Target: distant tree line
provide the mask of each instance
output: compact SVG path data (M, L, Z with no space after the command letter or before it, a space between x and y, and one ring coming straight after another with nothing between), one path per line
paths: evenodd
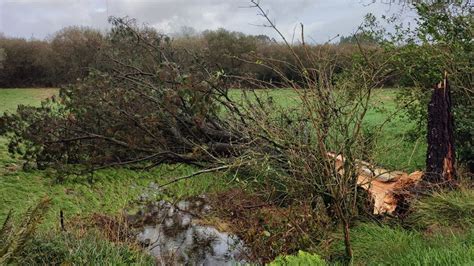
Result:
M104 59L99 56L99 50L103 49L111 35L110 31L105 33L98 30L86 27L71 26L63 29L43 40L6 37L0 33L0 87L55 87L75 82L86 77L93 68L100 69L104 67ZM298 80L302 78L299 72L293 67L296 63L294 57L284 45L264 35L249 35L239 32L229 31L224 29L210 30L199 33L186 26L179 35L173 37L172 45L176 47L175 51L192 65L197 55L206 62L208 68L214 71L219 71L229 76L244 76L262 81L274 82L277 86L283 77L258 62L255 58L273 59L273 64L284 71L283 76L291 80ZM304 55L308 49L322 51L330 55L334 53L335 63L334 71L340 71L351 64L352 57L357 50L357 38L353 37L342 37L338 44L309 45L304 47L299 43L295 45L295 51L306 60L311 60ZM375 44L365 36L359 36L361 45L370 45ZM160 35L155 29L149 28L154 34ZM311 62L303 62L310 66Z
M29 40L22 38L11 38L0 35L0 50L4 50L0 54L0 61L3 68L0 72L0 87L45 87L58 86L62 84L74 82L76 79L85 77L88 73L88 68L96 65L95 56L103 43L104 36L98 31L93 29L81 27L69 27L61 30L56 33L51 37L44 40Z

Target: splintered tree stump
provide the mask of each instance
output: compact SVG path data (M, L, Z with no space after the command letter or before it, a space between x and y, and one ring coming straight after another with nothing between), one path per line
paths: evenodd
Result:
M435 86L428 108L428 119L427 140L428 146L426 160L426 171L423 178L426 181L432 183L449 183L455 180L456 176L455 165L455 153L453 129L454 125L451 109L451 99L450 88L446 74L444 80Z

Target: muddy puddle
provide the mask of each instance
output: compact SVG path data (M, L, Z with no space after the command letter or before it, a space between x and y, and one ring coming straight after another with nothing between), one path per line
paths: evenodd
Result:
M241 240L236 236L225 232L221 232L211 226L199 224L199 220L211 211L211 207L206 202L205 197L199 197L192 199L178 202L174 204L165 201L161 201L150 203L139 211L135 215L129 216L129 221L136 226L138 223L140 230L138 236L139 242L144 246L156 257L159 264L164 265L235 265L241 263L245 263L245 248Z

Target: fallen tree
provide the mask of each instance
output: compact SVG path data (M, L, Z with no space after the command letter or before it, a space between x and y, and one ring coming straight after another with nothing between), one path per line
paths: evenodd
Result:
M206 72L196 56L196 64L190 68L183 68L170 45L168 37L161 35L148 28L138 28L133 20L114 18L110 20L114 26L107 38L107 45L100 54L104 67L95 70L84 80L74 85L60 89L59 99L54 98L45 102L39 108L20 106L16 114L8 114L2 117L2 132L11 136L10 151L22 154L27 162L36 164L41 168L53 166L63 170L78 170L76 166L80 165L85 166L78 172L91 171L112 166L137 165L148 168L164 163L184 163L202 166L215 162L214 156L233 156L237 151L238 144L247 141L238 131L231 130L220 113L225 105L218 105L222 97L228 97L226 85L220 77ZM64 169L65 166L74 166L75 169Z
M401 194L402 194L416 186L422 179L423 175L423 171L416 171L409 174L405 172L397 171L392 171L382 168L377 167L365 161L357 160L357 167L358 171L357 180L357 185L366 190L370 196L373 204L373 214L377 215L386 214L395 214L398 207L399 207ZM336 160L334 166L339 173L343 174L344 170L343 167L345 159L343 155L338 155L332 153L328 153L328 155Z

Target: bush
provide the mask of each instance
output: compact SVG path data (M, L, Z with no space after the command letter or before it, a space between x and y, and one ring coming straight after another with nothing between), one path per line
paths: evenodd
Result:
M297 255L286 255L278 256L274 261L269 264L269 266L290 265L312 265L316 266L321 265L326 265L325 261L318 256L319 255L308 253L303 251L299 251Z

